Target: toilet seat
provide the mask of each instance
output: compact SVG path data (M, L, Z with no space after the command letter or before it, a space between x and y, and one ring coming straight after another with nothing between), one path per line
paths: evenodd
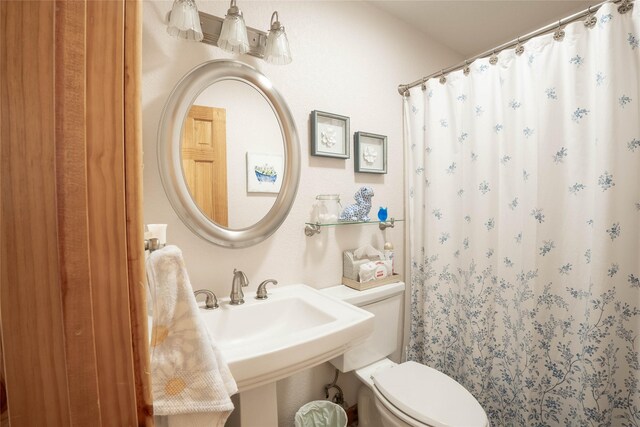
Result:
M460 384L443 373L427 366L410 361L395 366L377 371L373 376L374 392L385 408L410 425L440 427L460 426L469 427L488 427L488 419L483 409L474 397Z
M408 416L394 406L381 394L377 388L373 387L373 393L375 400L375 405L378 414L384 426L405 427L432 427Z

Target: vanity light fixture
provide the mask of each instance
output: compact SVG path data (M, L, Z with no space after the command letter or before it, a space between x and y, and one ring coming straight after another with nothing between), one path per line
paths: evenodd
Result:
M175 0L173 4L167 29L167 32L172 36L189 40L198 41L203 40L203 33L201 28L199 15L195 0Z
M277 11L272 13L269 33L246 26L242 13L236 4L236 0L231 0L230 6L224 19L213 15L198 11L194 0L175 0L172 10L168 19L169 24L167 30L171 35L201 42L219 47L228 52L236 54L247 54L263 59L269 63L281 65L289 64L292 60L289 43L284 27L279 21Z
M236 0L231 0L230 6L225 17L217 44L222 49L230 53L243 54L249 52L249 44L247 30L242 13L236 4Z
M273 64L284 65L291 63L292 59L288 40L284 26L282 26L278 19L278 12L274 11L271 18L270 30L267 37L265 53L264 56L266 61Z

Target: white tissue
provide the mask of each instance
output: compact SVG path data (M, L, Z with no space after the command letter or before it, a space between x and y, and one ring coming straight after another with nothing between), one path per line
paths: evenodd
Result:
M384 254L370 245L366 245L354 250L354 258L358 259L369 258L367 259L377 258L381 260L385 259Z

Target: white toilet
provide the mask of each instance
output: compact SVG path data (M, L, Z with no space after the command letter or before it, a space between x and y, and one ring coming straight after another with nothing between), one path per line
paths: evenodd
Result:
M474 397L461 385L453 379L434 369L411 361L398 364L386 358L397 350L402 336L402 312L405 283L396 283L362 291L358 291L341 285L322 290L337 298L355 305L374 314L374 331L366 340L343 355L332 360L332 364L342 372L355 371L356 375L364 385L358 390L358 411L359 427L487 427L489 423L486 413Z

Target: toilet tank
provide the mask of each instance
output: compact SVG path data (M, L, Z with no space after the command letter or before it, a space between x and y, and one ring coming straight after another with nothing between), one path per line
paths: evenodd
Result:
M383 359L395 352L401 345L403 322L403 307L405 284L400 282L361 291L355 290L343 285L322 289L322 291L332 296L357 306L374 314L374 328L372 334L363 342L355 346L342 355L331 360L332 364L342 372L348 372L352 370L361 368L379 360Z

